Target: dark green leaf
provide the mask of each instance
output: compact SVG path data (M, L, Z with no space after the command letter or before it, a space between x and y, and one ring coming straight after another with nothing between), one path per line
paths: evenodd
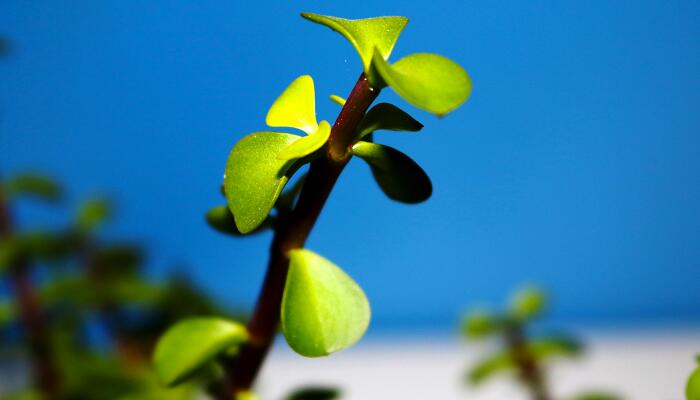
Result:
M4 185L10 197L24 196L33 197L52 202L59 200L62 194L60 186L51 178L47 176L33 173L27 173L14 176Z
M290 264L282 302L281 321L283 333L290 347L303 356L312 357L324 356L351 346L363 336L368 326L370 318L369 304L363 291L348 275L330 261L306 249L290 250Z
M438 55L426 53L417 53L405 57L390 65L383 58L376 55L373 60L374 66L386 85L390 86L394 91L407 101L417 107L440 116L449 113L466 101L471 92L471 80L464 69L449 59Z
M299 136L275 132L259 132L246 136L235 145L228 158L224 180L226 197L239 231L245 234L252 232L266 219L288 180L287 174L293 164L292 160L279 160L277 156L281 151L299 138Z
M377 182L386 195L391 199L407 203L418 203L426 200L432 195L432 185L429 178L422 168L406 155L391 147L367 142L361 141L354 145L352 150L353 154L361 158L368 163Z
M174 385L185 379L192 373L209 361L213 357L231 347L237 346L248 340L248 335L245 327L238 323L218 318L191 318L180 322L173 326L159 339L154 354L154 364L156 372L162 381L168 385Z
M112 213L112 205L109 200L101 198L95 198L97 199L92 199L85 202L80 209L76 218L76 226L83 232L89 232L103 224L108 219Z
M358 127L357 140L361 139L368 134L378 130L405 131L415 132L422 129L423 125L408 114L394 105L387 103L379 103L373 107L368 111Z
M326 387L303 387L303 388L296 390L290 394L287 398L287 400L334 400L340 398L340 390L336 388Z

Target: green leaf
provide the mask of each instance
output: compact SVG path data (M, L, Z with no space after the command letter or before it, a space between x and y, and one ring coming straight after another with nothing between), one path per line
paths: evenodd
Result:
M381 57L374 57L373 64L383 81L405 100L417 107L440 116L447 114L461 105L469 96L471 92L471 81L465 70L457 64L449 59L438 55L427 53L417 53L405 57L390 65Z
M295 202L297 198L300 194L302 190L306 180L308 174L306 173L297 179L292 186L284 191L279 197L275 206L279 213L283 213L288 212L292 209Z
M11 302L0 302L0 329L3 329L10 324L15 321L17 316L17 312L15 304Z
M531 319L541 314L546 306L547 301L545 293L540 289L536 287L526 287L516 292L511 301L510 308L510 313L516 318L523 321Z
M408 114L394 105L387 103L379 103L373 107L368 111L358 127L357 140L361 139L368 134L378 130L405 131L410 131L415 132L422 129L423 125Z
M224 179L225 191L228 204L240 232L246 234L257 228L267 217L288 180L287 174L294 161L280 160L276 157L285 148L299 138L299 136L284 133L272 132L257 132L243 138L235 145L228 158Z
M686 400L700 400L700 367L698 367L690 376L687 383L686 388Z
M482 383L498 373L505 372L513 370L516 366L509 352L503 351L481 360L469 371L467 378L470 383L477 385Z
M345 105L346 101L345 99L339 96L335 95L330 95L329 97L331 101L332 101L336 103L341 106L341 107Z
M378 144L361 141L353 146L352 150L353 154L361 158L368 163L377 182L386 195L391 199L410 204L417 203L427 200L432 194L432 185L429 178L422 168L406 155L391 147Z
M620 396L608 393L600 392L586 392L584 393L580 393L570 399L572 400L623 400Z
M317 130L312 134L298 139L284 149L278 154L277 158L281 160L288 160L301 158L311 154L322 147L327 141L330 135L331 129L330 124L326 121L321 121Z
M248 335L245 327L237 322L211 317L213 318L192 318L179 322L169 329L159 340L156 346L153 359L156 372L161 380L168 385L174 385L180 382L206 363L213 357L231 347L237 346L248 340Z
M227 205L222 205L213 208L208 211L205 216L207 223L213 228L219 232L237 237L243 236L236 226L233 215ZM249 235L263 232L267 229L272 227L273 221L271 217L268 217L255 229L249 233Z
M463 323L462 328L463 333L469 338L474 339L480 339L488 336L495 332L498 328L499 323L494 317L493 315L482 310L475 310L467 317Z
M299 129L310 135L318 129L315 110L315 96L313 79L307 75L303 75L293 81L276 100L269 110L266 119L266 125L273 127L290 127Z
M252 391L244 391L236 394L234 400L260 400L260 397Z
M375 51L382 60L388 59L401 32L408 22L407 18L399 16L388 16L354 20L308 13L301 13L302 17L314 22L325 26L341 34L351 43L358 53L362 61L364 70L371 82L373 73L371 68L373 55Z
M107 220L112 213L112 206L108 199L96 198L87 201L83 204L78 213L76 219L76 226L83 232L88 232L96 228Z
M62 195L62 189L53 179L47 176L34 173L18 174L5 183L5 188L10 197L23 196L33 197L52 202L58 201Z
M340 398L340 390L336 388L326 387L316 387L312 386L310 387L304 387L296 390L289 395L286 399L289 400L332 400Z
M582 350L582 345L577 341L571 338L562 336L552 336L531 341L528 345L528 350L537 361L542 361L554 357L574 357L580 354Z
M290 264L282 302L281 323L285 338L292 349L305 357L320 357L342 350L352 345L362 337L368 326L370 318L370 308L366 297L361 288L344 272L330 261L306 249L290 250Z

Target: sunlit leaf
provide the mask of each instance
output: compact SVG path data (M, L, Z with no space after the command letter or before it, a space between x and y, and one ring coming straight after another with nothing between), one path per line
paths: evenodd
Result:
M388 59L401 32L408 22L407 18L399 16L388 16L354 20L308 13L301 13L302 17L328 27L344 36L354 47L360 56L364 70L371 82L373 82L372 58L376 47L377 55L384 60Z
M17 175L13 177L5 183L5 189L10 197L23 196L33 197L52 202L59 200L62 194L62 189L53 179L47 176L33 173L26 173Z
M279 160L277 156L281 151L300 137L296 135L274 132L259 132L246 136L235 145L228 158L224 180L226 197L237 226L240 232L245 234L254 230L266 219L276 200L288 180L287 174L294 161Z
M368 163L376 180L383 191L389 198L406 203L417 203L427 200L432 192L432 185L429 178L420 166L406 155L391 147L378 144L361 141L353 146L352 153Z
M477 362L475 366L469 371L467 378L469 382L475 385L482 383L498 373L505 372L513 370L516 366L509 352L503 351Z
M580 354L582 350L581 344L577 341L571 338L563 336L552 336L533 340L528 345L528 349L532 355L536 360L541 361L554 357L574 357Z
M470 339L480 339L486 337L495 332L498 328L499 323L493 315L483 310L475 310L467 316L463 323L462 328L463 333Z
M547 302L545 293L540 289L536 287L526 287L516 292L510 304L510 313L515 317L521 320L529 320L541 314L545 307Z
M335 95L330 95L329 97L331 101L332 101L341 106L344 106L346 102L347 101L343 98L339 96Z
M326 387L317 387L313 386L311 387L304 387L296 390L289 395L285 400L334 400L340 398L340 390L336 388Z
M292 349L303 356L312 357L324 356L351 346L362 337L368 326L370 318L370 310L368 301L361 288L344 272L330 261L306 249L290 250L290 265L282 302L281 323L285 338Z
M301 158L311 154L322 147L327 141L330 135L331 127L327 121L321 121L316 132L304 137L301 137L285 148L278 154L277 158L281 160L288 160Z
M273 127L290 127L299 129L309 134L314 133L318 128L315 111L315 96L313 79L307 75L303 75L292 82L276 100L269 110L266 119L266 125Z
M237 237L243 236L236 226L233 215L227 205L223 205L212 208L208 211L205 216L207 223L213 228L219 232ZM262 232L272 227L273 222L272 218L268 216L268 218L255 229L248 234L248 235Z
M387 103L379 103L371 108L365 115L358 128L357 139L361 139L368 134L378 130L405 131L418 131L423 128L423 125L408 114L394 105Z
M191 318L177 323L166 332L159 340L156 346L153 359L156 372L162 381L168 385L177 384L218 354L228 348L242 344L249 338L245 327L239 323L219 318Z
M260 398L257 394L252 391L241 391L243 392L239 392L235 395L234 400L260 400Z
M405 57L390 65L381 57L375 57L373 64L383 81L405 100L417 107L440 116L449 113L461 105L469 96L471 92L471 80L464 69L449 59L438 55L427 53L417 53Z
M83 204L78 213L76 219L76 224L81 231L86 232L90 231L96 228L107 220L112 212L112 206L108 199L96 198L87 201Z
M687 383L686 388L686 400L700 400L700 367L698 367L690 376Z

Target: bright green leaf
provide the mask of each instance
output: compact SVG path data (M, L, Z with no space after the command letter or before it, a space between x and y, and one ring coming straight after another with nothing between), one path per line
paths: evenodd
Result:
M463 323L462 330L467 337L471 339L480 339L486 337L495 332L498 328L498 322L494 316L487 312L482 310L475 310L467 317Z
M339 96L335 95L330 95L329 97L331 101L332 101L336 103L341 106L344 106L346 102L347 101L343 98Z
M260 400L260 397L252 391L242 391L244 392L240 392L235 395L234 400Z
M239 345L248 340L248 335L245 327L239 323L219 318L191 318L177 323L172 327L159 339L154 352L154 364L156 372L161 380L168 385L177 384L206 363L215 356L228 348Z
M47 201L54 202L60 199L62 195L62 189L53 179L47 176L34 173L18 174L5 183L5 189L10 197L23 196L35 197Z
M394 105L387 103L379 103L371 108L365 115L358 128L357 139L361 139L368 134L378 130L405 131L418 131L423 128L423 125L408 114Z
M238 237L243 236L236 226L234 218L228 206L223 205L212 208L208 211L205 216L207 222L211 227L220 232L226 234ZM272 227L273 219L269 217L254 230L249 233L250 234L260 233Z
M344 272L330 261L306 249L290 250L290 265L282 302L281 323L285 338L292 349L303 356L312 357L324 356L349 347L362 337L368 326L370 318L370 308L366 297L361 288Z
M547 301L545 293L540 289L536 287L526 287L516 292L511 301L510 312L516 318L523 321L531 319L541 314L546 306Z
M321 121L318 127L318 130L309 136L301 137L284 149L278 154L277 158L281 160L289 160L301 158L311 154L322 147L327 141L330 135L331 129L330 124L326 121Z
M503 351L479 361L469 372L467 378L469 382L475 385L482 383L496 374L499 373L513 370L516 366L516 365L509 352Z
M690 376L687 383L686 388L686 400L700 400L700 367L698 367Z
M294 162L277 159L278 154L284 149L299 138L299 136L284 133L272 132L257 132L243 138L235 145L228 158L224 180L225 190L228 204L240 232L246 234L257 228L267 217L288 180L287 174Z
M303 75L293 81L275 101L269 110L266 119L266 125L273 127L290 127L299 129L309 134L314 133L318 128L315 110L315 95L313 79L307 75Z
M85 201L78 213L76 219L76 224L82 232L87 232L97 227L106 221L112 212L112 205L107 199L98 198Z
M372 74L371 66L375 47L377 53L382 60L388 59L401 32L408 22L408 18L397 16L388 16L354 20L308 13L301 13L302 17L314 22L328 27L344 36L354 47L359 54L362 61L364 70L369 78Z
M406 203L417 203L427 200L432 192L432 185L429 178L419 165L406 155L391 147L378 144L361 141L354 145L352 150L353 154L361 158L368 163L376 180L383 191L389 198Z
M382 80L404 99L415 106L440 116L447 114L461 105L469 96L471 92L471 80L464 69L449 59L438 55L427 53L416 53L403 58L391 65L381 57L375 57L373 63Z
M577 341L571 338L562 336L552 336L531 341L528 345L528 350L537 361L542 361L554 357L574 357L580 354L582 350L582 345Z
M314 386L310 387L305 387L296 390L289 395L286 399L289 400L334 400L340 398L340 390L335 388L327 387L317 387Z

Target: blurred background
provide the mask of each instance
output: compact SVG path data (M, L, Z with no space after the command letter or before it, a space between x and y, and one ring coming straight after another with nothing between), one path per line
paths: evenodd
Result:
M153 282L165 281L177 270L227 309L250 310L265 271L270 233L236 240L215 233L203 220L204 211L223 202L218 191L227 155L236 140L251 132L265 129L265 113L278 94L299 74L315 77L318 119L334 120L339 108L326 99L329 94L347 95L362 68L351 46L337 34L299 18L301 10L352 18L403 14L411 19L394 50L392 60L414 52L436 52L462 64L473 79L473 93L466 105L441 120L417 110L387 90L380 98L400 105L426 125L419 134L381 133L382 141L410 154L431 176L435 190L430 201L413 207L391 202L379 190L365 164L353 161L342 176L306 246L338 263L363 286L372 304L373 318L368 337L358 349L314 365L302 359L300 377L337 373L327 379L354 384L353 398L378 398L369 370L348 371L373 357L384 361L383 368L408 367L395 377L404 399L424 392L409 389L412 373L425 383L427 370L444 377L446 389L430 398L469 398L455 382L471 353L456 340L459 322L465 310L479 304L498 304L519 284L536 281L550 291L554 304L544 324L588 333L593 346L591 361L580 369L638 399L681 399L685 371L691 371L693 351L700 351L700 155L700 5L697 1L573 2L408 1L296 2L170 2L76 1L32 2L5 0L0 4L0 31L3 53L0 65L0 174L5 176L29 170L45 171L66 185L68 201L75 202L98 193L110 196L118 207L117 215L101 234L108 240L125 237L140 241L148 252L143 273ZM272 399L294 383L296 359L279 345L263 382L268 382ZM63 224L67 216L29 203L13 207L16 223ZM624 377L609 379L621 366L637 365L625 387ZM495 389L476 395L514 398ZM625 358L648 350L648 358Z

